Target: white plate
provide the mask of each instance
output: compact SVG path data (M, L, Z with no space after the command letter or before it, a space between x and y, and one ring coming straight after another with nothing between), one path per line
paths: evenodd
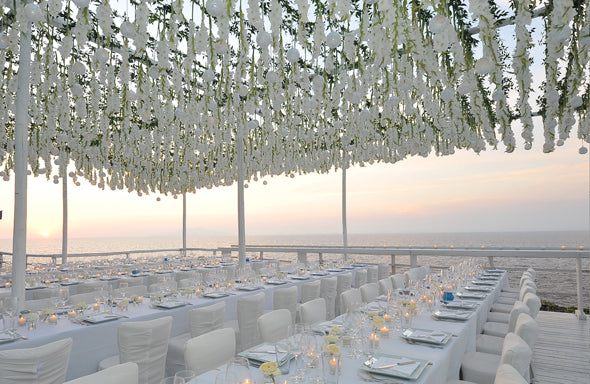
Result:
M246 285L238 288L237 289L241 291L254 291L259 290L264 288L260 286Z
M266 284L273 285L282 285L287 283L286 281L274 280L268 280L267 279Z
M487 295L482 293L474 292L460 292L455 295L460 298L473 299L484 299Z
M204 293L203 297L208 298L212 298L214 299L221 298L229 296L229 294L224 292L213 292L205 294Z
M180 301L166 301L164 302L158 303L154 303L153 306L164 309L171 309L181 307L187 305L188 305L188 303Z
M430 361L427 360L410 357L380 353L376 353L374 357L376 361L373 365L374 369L364 364L362 364L360 369L371 374L414 380L418 379ZM400 362L413 361L416 363L385 369L379 369L378 367Z
M474 311L463 311L441 310L437 310L432 313L432 315L435 319L448 320L456 320L465 321L469 319L473 315Z
M266 362L272 362L276 361L276 357L275 348L274 344L270 343L264 343L245 350L237 355L247 358L253 366L258 366ZM279 354L279 365L282 365L290 360L293 356L293 355L284 351Z
M311 277L307 276L291 276L291 279L298 280L307 280Z
M460 301L450 301L442 305L446 308L467 309L476 309L479 305L479 303L473 302L464 301L458 300Z
M468 291L479 292L491 292L493 288L481 286L465 286L464 289Z
M89 323L93 324L97 324L106 322L116 320L123 317L123 316L115 314L107 313L100 313L100 314L84 316L80 318L80 320Z
M21 338L16 335L11 333L5 332L0 332L0 344L7 343L20 339Z
M416 342L427 343L431 344L442 345L446 344L451 337L452 337L452 333L441 331L431 330L427 329L411 328L407 328L401 335L402 338L410 340Z

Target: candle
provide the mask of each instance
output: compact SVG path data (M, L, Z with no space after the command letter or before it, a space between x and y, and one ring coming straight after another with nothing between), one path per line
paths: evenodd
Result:
M55 314L53 314L48 317L48 320L51 325L52 324L56 324L58 319L58 316Z
M137 303L140 304L143 302L143 298L142 296L138 296L136 300Z
M347 335L343 335L342 337L342 341L343 345L351 345L352 340L352 336Z
M76 316L76 310L72 309L73 310L68 311L68 318L71 319L75 318Z
M375 335L374 340L374 347L377 348L379 347L379 343L380 339L377 335Z
M96 311L98 311L100 308L100 304L98 303L94 303L93 305L93 309Z
M412 300L409 301L409 304L413 306L414 305L416 304L416 301L412 299Z
M380 329L380 331L381 335L387 337L389 336L389 328L388 328L385 326Z
M245 384L251 384L250 380L248 379L244 379L246 380L242 383Z
M11 283L9 282L8 281L5 285L6 288L10 288L11 287Z
M404 315L405 319L408 320L409 320L410 315L409 312L406 312Z
M390 322L392 319L391 315L387 314L385 314L384 313L383 318L386 322Z
M18 320L18 324L21 326L26 324L26 319L23 317L19 317Z
M332 356L332 357L329 363L330 370L331 374L334 374L336 370L338 364L337 360L335 356Z

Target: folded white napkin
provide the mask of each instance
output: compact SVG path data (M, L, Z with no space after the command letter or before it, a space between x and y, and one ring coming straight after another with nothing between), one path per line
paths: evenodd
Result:
M435 315L439 317L457 318L466 319L470 317L472 313L471 312L453 311L444 310L440 310L436 312L435 311Z
M406 376L411 376L416 369L420 366L420 362L416 362L411 364L404 365L400 365L389 368L379 369L379 367L385 366L393 364L406 362L413 360L408 358L403 357L401 358L397 358L381 356L377 360L373 365L373 369L378 371L387 372L395 372L400 373Z
M413 339L420 339L432 342L442 343L448 335L443 333L439 331L428 331L414 330L409 337Z
M7 341L15 339L13 338L15 337L7 333L0 333L0 341Z

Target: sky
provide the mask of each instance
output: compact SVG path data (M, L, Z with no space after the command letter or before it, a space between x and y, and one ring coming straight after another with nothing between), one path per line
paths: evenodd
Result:
M573 137L551 154L542 153L543 133L541 119L536 117L533 148L529 151L523 150L517 121L513 125L517 141L517 150L509 155L501 148L476 154L471 151L460 151L449 157L412 157L394 164L377 164L351 168L347 172L347 217L349 233L405 233L570 230L590 230L589 210L590 184L589 155L579 155L578 150L585 143ZM342 232L342 173L333 171L329 174L266 178L249 185L245 192L246 235L335 234ZM68 185L69 238L92 238L122 236L182 236L182 199L159 195L140 196L124 191L101 190L81 180L81 186ZM187 226L189 235L237 235L237 188L235 184L228 187L220 187L187 195ZM62 221L62 187L42 178L28 177L28 238L60 238ZM14 182L12 178L9 182L0 181L0 210L4 211L0 224L0 239L11 239L13 234ZM544 47L541 43L530 52L535 62L532 68L535 90L545 76L541 65ZM510 53L513 49L512 26L500 30ZM542 28L537 28L532 40L540 41Z

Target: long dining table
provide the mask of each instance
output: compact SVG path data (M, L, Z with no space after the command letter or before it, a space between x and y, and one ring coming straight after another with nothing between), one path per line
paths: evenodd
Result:
M381 337L378 347L372 349L358 358L351 357L342 351L341 370L338 383L343 384L365 382L432 384L444 384L448 380L459 379L461 363L465 353L476 349L476 339L486 321L487 315L503 288L508 286L508 277L505 270L498 278L491 290L481 299L471 301L479 303L468 320L463 321L435 319L428 310L413 318L411 329L421 329L447 333L452 335L444 345L437 345L426 343L409 343L402 335L404 327L400 327L400 333L390 333L388 338ZM401 356L404 358L428 361L418 378L411 379L375 375L362 369L364 364L372 356L377 356L381 354ZM216 376L224 371L224 367L219 367L197 377L191 384L216 384ZM266 383L262 374L257 368L251 368L251 374L254 383ZM289 383L289 373L275 378L277 383ZM343 321L343 315L334 319L333 324L341 325Z
M26 326L17 327L17 332L25 338L9 343L0 344L0 350L4 350L37 347L58 340L70 337L74 340L66 377L69 380L96 372L100 361L105 358L118 354L117 335L117 328L122 322L150 320L165 316L172 316L173 320L171 332L171 337L189 332L189 320L188 311L194 308L211 304L222 299L226 302L226 321L237 320L237 301L239 297L256 293L261 291L265 291L265 309L269 310L273 309L273 290L296 285L299 289L306 282L346 273L352 273L354 282L354 273L362 268L366 270L367 266L349 266L339 272L331 272L324 276L315 276L309 273L302 277L295 274L286 276L284 284L279 285L269 284L262 284L260 290L250 291L243 291L235 289L227 291L228 295L217 299L195 296L191 298L183 297L177 297L179 301L187 302L184 306L168 309L154 308L149 298L144 299L141 305L129 305L128 310L123 312L115 309L115 313L124 316L116 320L95 324L90 324L83 322L73 322L64 318L58 320L56 324L39 323L36 330L28 330Z

